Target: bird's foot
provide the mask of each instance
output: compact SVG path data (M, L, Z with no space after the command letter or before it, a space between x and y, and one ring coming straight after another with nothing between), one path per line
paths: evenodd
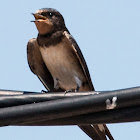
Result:
M79 86L77 83L77 89L76 87L75 92L78 92L80 87Z
M78 84L76 89L66 90L64 94L65 95L70 92L78 92L79 90L79 86Z
M45 90L41 90L41 93L47 93L49 92Z
M77 89L72 89L70 90L66 90L64 94L65 95L70 92L77 92Z
M73 90L66 90L64 94L65 95L70 92L73 92Z

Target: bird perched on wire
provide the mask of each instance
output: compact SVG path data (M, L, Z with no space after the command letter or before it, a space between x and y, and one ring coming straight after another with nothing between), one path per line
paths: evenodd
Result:
M32 14L35 18L34 22L36 26L38 31L38 35L37 38L30 39L27 46L27 54L29 66L32 72L37 75L40 80L49 92L50 91L56 92L61 91L93 91L94 89L90 76L85 60L80 49L77 44L75 40L71 35L67 28L66 28L63 16L56 10L51 8L43 8ZM106 136L108 136L110 140L114 140L110 133L107 127L103 124L98 124L100 125L89 125L79 126L83 131L93 139L96 140L107 140Z

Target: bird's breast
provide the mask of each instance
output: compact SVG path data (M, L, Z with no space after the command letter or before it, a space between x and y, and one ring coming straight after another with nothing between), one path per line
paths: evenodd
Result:
M77 81L78 81L80 85L85 78L85 77L81 68L81 66L77 57L75 53L72 48L71 44L64 38L61 42L55 45L47 47L40 47L40 51L42 55L44 61L46 65L53 77L56 82L57 79L60 86L60 87L66 90L76 89L77 85Z

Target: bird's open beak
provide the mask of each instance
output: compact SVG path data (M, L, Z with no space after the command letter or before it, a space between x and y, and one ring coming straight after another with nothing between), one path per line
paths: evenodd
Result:
M30 22L34 22L39 21L37 22L42 21L48 19L46 17L39 14L33 13L32 14L35 18L35 20Z

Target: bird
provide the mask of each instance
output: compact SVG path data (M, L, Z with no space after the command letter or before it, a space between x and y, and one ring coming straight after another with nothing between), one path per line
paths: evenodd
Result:
M90 74L85 60L81 51L77 43L67 28L63 17L60 12L55 9L51 8L42 8L31 14L36 18L31 22L34 22L38 32L37 38L30 39L27 45L27 57L29 66L31 70L39 79L43 84L48 91L54 92L58 92L62 91L66 92L89 91L93 91L95 90L91 80ZM83 125L79 126L91 139L98 140L107 140L107 136L110 140L114 140L109 130L105 124L91 125Z

